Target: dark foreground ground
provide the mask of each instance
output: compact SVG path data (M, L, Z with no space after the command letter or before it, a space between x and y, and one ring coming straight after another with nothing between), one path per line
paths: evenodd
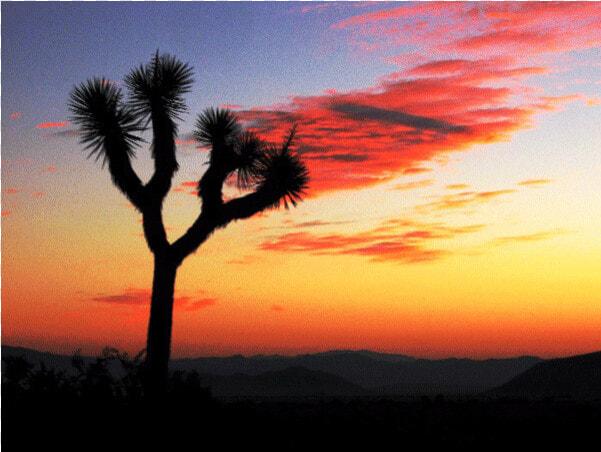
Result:
M431 397L395 398L378 397L344 398L319 397L298 399L216 400L195 373L174 373L171 378L168 399L160 405L148 401L143 394L140 367L124 360L126 371L120 378L114 378L107 369L108 358L85 367L74 359L75 373L69 376L42 368L35 370L22 359L3 359L5 363L2 379L1 441L6 450L144 450L152 446L176 450L238 450L258 446L260 450L321 450L325 448L361 450L469 450L537 450L597 450L601 423L601 401L545 399L539 400L491 398L460 399L440 396Z
M473 447L489 449L541 448L551 446L573 449L590 441L598 445L598 433L601 426L601 404L590 402L506 400L446 400L440 397L409 400L371 399L356 400L333 399L294 401L251 401L221 402L209 399L190 397L172 400L160 409L143 402L127 403L110 399L100 400L45 398L15 400L3 391L2 398L2 445L11 450L57 447L62 450L71 448L85 450L93 447L127 449L161 444L193 450L220 447L243 447L255 445L286 450L323 446L372 446L387 449L405 447L440 447L457 450Z

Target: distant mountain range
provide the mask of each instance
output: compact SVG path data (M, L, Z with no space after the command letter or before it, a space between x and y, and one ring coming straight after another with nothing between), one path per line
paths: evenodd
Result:
M555 395L578 397L601 396L601 352L569 358L549 360L528 356L516 358L479 360L459 359L425 360L398 354L382 354L374 352L342 350L293 356L256 356L206 357L171 360L170 370L197 371L205 385L210 387L216 397L303 397L315 395L336 396L358 396L433 395L437 394L470 396L481 394L489 396L532 397ZM34 364L43 363L47 367L70 372L72 357L40 352L34 350L2 345L2 356L21 355ZM91 362L94 358L86 357L83 362Z
M368 351L343 351L291 356L262 356L244 357L240 355L222 358L210 357L174 360L171 364L172 370L195 370L202 375L229 376L236 374L255 376L268 372L278 372L293 367L301 367L310 371L327 373L344 379L350 383L366 389L372 394L411 395L444 393L465 395L479 393L504 383L541 361L535 357L525 357L509 359L493 359L481 361L464 359L424 360L402 355L381 354Z

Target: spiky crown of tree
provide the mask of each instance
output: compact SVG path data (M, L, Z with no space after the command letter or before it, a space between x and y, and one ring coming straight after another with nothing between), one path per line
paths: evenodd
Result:
M114 183L144 215L145 233L150 248L154 251L162 246L168 246L163 229L152 229L152 219L156 220L163 226L155 207L161 204L170 188L173 175L178 168L175 143L178 122L187 109L183 95L190 92L194 81L191 67L169 55L157 52L149 63L133 69L124 79L128 97L124 97L121 88L103 78L95 78L75 87L71 93L69 105L72 121L80 127L80 139L90 151L90 155L107 163ZM208 108L196 119L194 137L199 144L210 148L208 167L198 184L199 195L203 203L202 211L195 223L174 245L184 257L201 243L213 229L225 226L230 221L245 218L268 207L296 205L304 194L309 178L305 164L290 150L296 133L293 126L281 147L265 143L256 134L243 130L235 114L229 110ZM151 127L153 134L151 154L155 162L155 173L147 183L143 184L132 168L131 161L137 147L144 142L140 134ZM225 203L222 200L222 187L227 178L235 174L238 188L254 192Z

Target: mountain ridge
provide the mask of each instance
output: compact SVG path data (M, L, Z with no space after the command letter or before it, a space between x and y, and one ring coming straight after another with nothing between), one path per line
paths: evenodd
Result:
M346 393L360 393L364 391L372 394L387 395L416 395L433 394L474 395L501 385L541 361L539 357L524 357L500 359L473 360L466 358L450 358L439 360L418 359L404 355L383 354L366 350L333 350L324 352L291 356L271 355L216 357L185 358L172 360L169 367L173 371L195 371L216 388L229 385L228 394L236 393L228 379L237 374L246 376L246 381L239 380L239 394L244 396L244 391L251 388L255 377L269 378L264 374L281 372L281 378L286 375L285 371L290 368L302 368L313 373L316 382L321 372L343 380L349 389ZM42 362L48 367L57 367L68 372L71 368L71 357L2 345L2 354L22 354L27 359L34 362ZM277 379L272 379L274 392L280 391ZM323 381L325 389L332 390L335 386ZM82 357L86 363L92 362L93 357Z

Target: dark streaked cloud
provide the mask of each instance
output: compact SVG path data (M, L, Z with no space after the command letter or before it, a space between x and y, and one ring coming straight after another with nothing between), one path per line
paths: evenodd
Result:
M422 129L448 133L459 132L466 132L465 126L454 125L442 120L409 114L404 112L364 105L348 103L340 103L329 107L334 111L344 114L355 120L359 121L368 120L405 126L417 129Z

